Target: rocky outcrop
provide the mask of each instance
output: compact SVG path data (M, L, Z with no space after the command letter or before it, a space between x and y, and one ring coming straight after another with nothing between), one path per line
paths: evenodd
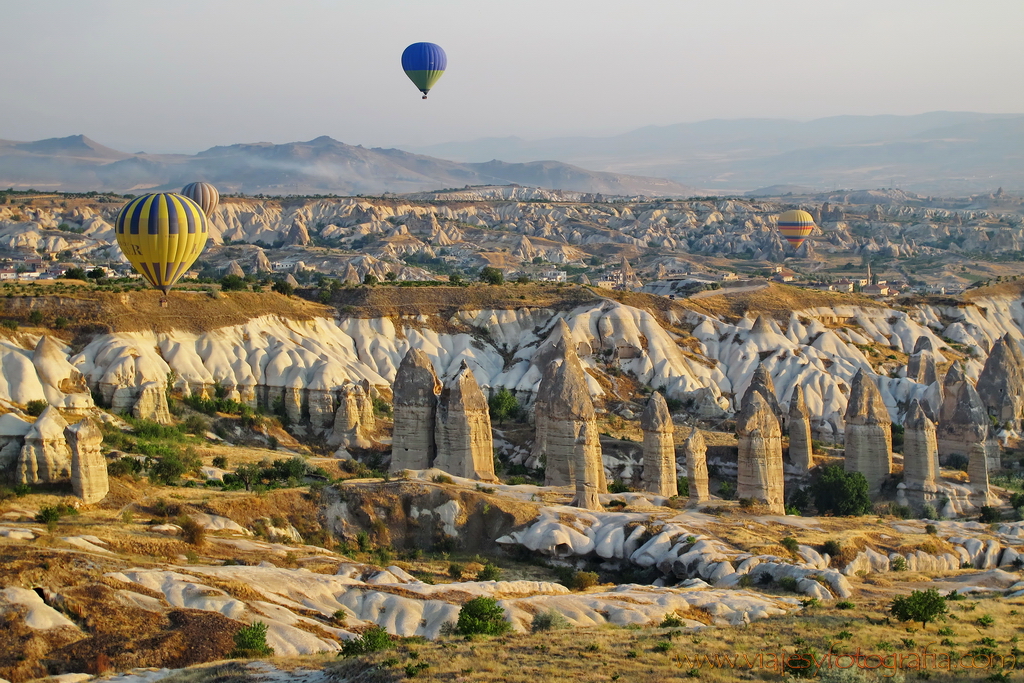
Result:
M596 416L582 366L574 353L566 353L565 360L560 364L552 363L547 371L552 375L548 396L547 453L549 463L572 462L573 482L576 487L576 496L572 504L587 509L601 509L598 494L607 491L596 423Z
M978 378L977 391L989 414L1001 423L1010 423L1017 425L1024 411L1024 361L1021 357L1021 352L1016 341L1007 334L996 341Z
M741 406L746 404L751 393L759 393L767 403L778 420L782 419L783 413L777 398L773 381L771 375L763 363L759 363L755 369L751 380L741 400ZM755 322L751 332L752 334L760 328L768 333L773 333L763 316L759 316Z
M643 448L643 477L644 490L668 497L678 495L674 438L674 425L666 401L660 392L654 392L649 400L640 420L640 425L644 435Z
M437 454L433 466L455 476L488 481L496 481L493 464L494 452L488 402L476 381L467 363L463 361L457 373L445 383L440 395L436 416L436 438Z
M854 378L845 418L845 471L861 472L868 481L870 495L878 496L883 483L892 472L891 433L891 419L883 401L875 380L861 369Z
M960 386L956 399L955 409L947 422L942 425L943 434L946 447L950 456L959 456L967 459L971 487L983 497L987 496L988 488L988 472L992 451L998 453L999 445L991 435L991 423L989 414L978 392L968 381L963 381Z
M108 494L109 486L106 462L101 450L103 437L102 432L92 419L87 418L64 429L64 435L71 454L70 472L72 487L75 495L80 498L87 504L92 504L100 501Z
M392 448L391 472L397 472L406 469L425 469L432 466L435 455L435 426L437 399L441 387L429 357L421 350L413 348L408 351L398 369L393 387L393 402L394 420Z
M86 379L80 370L70 363L66 355L58 343L48 336L44 335L40 339L32 353L31 360L46 399L48 403L82 414L94 405ZM9 369L5 366L5 373Z
M936 430L933 422L928 418L919 401L915 398L911 403L904 424L904 482L909 504L918 512L924 504L934 504L938 498L938 476L939 472Z
M788 421L789 447L789 462L802 473L806 474L814 465L812 446L810 419L804 398L802 386L797 384L794 389L789 408Z
M922 335L916 342L913 354L908 358L907 377L918 383L928 385L937 381L937 370L935 362L935 354L931 339L927 336Z
M6 413L0 416L0 481L7 481L11 477L19 459L25 436L32 428L33 424L13 413Z
M551 405L554 400L556 375L554 368L572 358L577 358L569 328L564 319L559 319L548 342L538 350L538 365L546 369L541 377L533 407L535 428L535 436L531 454L535 461L545 460L545 486L562 486L571 485L574 481L575 462L559 453L552 453L548 446L548 436L551 417Z
M235 276L241 278L245 278L245 273L237 260L231 260L228 264L224 271L224 276Z
M949 456L955 453L964 453L962 444L959 440L953 425L952 419L957 408L960 389L967 380L960 362L951 364L945 375L942 386L942 401L938 416L938 423L936 428L937 444L940 463L947 463Z
M736 422L736 431L739 443L738 460L737 496L742 499L747 498L765 502L772 514L784 514L784 472L783 468L781 428L771 406L760 392L754 391L747 394Z
M168 406L165 387L157 382L146 382L140 388L139 394L132 409L133 416L139 419L151 420L164 425L171 425L173 421Z
M372 438L373 424L366 425L365 404L370 401L361 385L346 381L338 392L338 406L334 418L333 426L327 442L329 446L345 449L352 448L366 449L372 446ZM372 420L372 401L370 416Z
M19 455L16 472L16 482L22 484L31 484L56 481L67 478L70 474L71 460L63 430L69 425L54 406L48 406L25 435L24 444Z
M696 507L710 501L708 472L706 454L706 443L699 429L693 426L685 442L683 448L686 460L689 494L688 505Z

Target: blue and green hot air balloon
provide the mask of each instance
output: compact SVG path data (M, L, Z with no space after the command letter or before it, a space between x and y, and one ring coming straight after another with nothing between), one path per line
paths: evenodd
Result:
M427 99L427 94L443 74L447 64L447 58L443 49L436 44L425 42L411 44L405 49L402 55L402 67L406 74L414 84L423 94L423 99Z

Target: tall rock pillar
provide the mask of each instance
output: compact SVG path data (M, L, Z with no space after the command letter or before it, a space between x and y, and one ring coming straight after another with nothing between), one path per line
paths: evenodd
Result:
M918 512L924 504L937 502L938 494L938 455L935 425L927 416L919 401L915 398L910 405L904 425L904 482L909 502Z
M942 401L938 416L937 433L938 454L940 463L945 464L950 456L956 453L966 453L953 426L953 416L956 411L959 393L962 385L968 381L960 363L954 362L947 371L942 384Z
M862 473L868 482L870 495L874 497L879 495L883 483L892 470L891 437L891 419L875 381L861 369L854 378L845 418L845 469Z
M423 351L415 348L409 350L399 367L393 387L393 402L394 422L390 471L397 472L405 469L420 470L432 467L435 455L435 420L437 400L441 387L429 358Z
M756 391L747 393L736 423L736 431L739 443L738 456L738 474L737 497L749 498L765 502L772 514L785 514L781 427L771 406L761 393Z
M995 342L978 379L977 391L989 414L1001 423L1012 422L1016 427L1024 411L1024 361L1021 357L1021 352L1016 341L1007 334Z
M810 419L805 401L802 387L798 384L795 388L789 406L788 432L789 436L789 455L790 463L805 474L811 470L814 464L812 450Z
M684 443L684 450L687 467L689 496L688 501L688 506L698 506L710 501L708 470L706 456L706 443L699 429L695 425Z
M665 400L661 393L654 391L640 419L640 425L644 435L643 448L643 478L644 490L664 496L670 497L678 495L674 438L674 425Z
M463 361L457 373L446 382L441 392L436 415L436 438L437 454L433 466L450 474L471 479L496 481L493 463L493 442L488 402L478 385L467 363Z
M89 417L64 429L64 434L71 452L71 481L74 494L88 504L99 502L106 496L109 490L109 483L106 462L101 450L103 437L101 430Z

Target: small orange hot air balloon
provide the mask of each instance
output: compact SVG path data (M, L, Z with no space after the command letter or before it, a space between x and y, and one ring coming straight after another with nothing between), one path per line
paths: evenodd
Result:
M806 238L813 230L815 226L812 216L808 212L801 210L790 210L781 214L778 219L777 224L778 230L782 235L792 246L795 249L799 248Z

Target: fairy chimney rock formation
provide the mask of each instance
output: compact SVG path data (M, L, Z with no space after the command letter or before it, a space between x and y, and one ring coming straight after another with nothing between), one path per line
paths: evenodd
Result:
M548 463L572 462L573 478L576 488L576 496L572 504L587 509L602 509L597 494L607 492L595 413L582 366L574 353L567 353L564 361L556 367L553 362L548 371L552 376L548 397L547 449Z
M535 430L535 436L531 456L537 463L543 458L545 462L545 486L566 486L574 483L574 462L564 458L559 454L551 455L548 446L548 435L550 420L550 410L556 374L555 369L559 362L563 363L570 357L576 356L570 330L563 318L559 320L549 339L550 343L538 350L537 366L542 369L542 376L533 406Z
M231 260L225 270L225 276L235 276L240 278L244 278L245 274L239 263L235 260Z
M746 395L736 422L736 431L739 442L737 496L742 499L747 498L765 502L771 514L784 514L784 478L781 428L772 407L760 392L754 391Z
M907 377L912 380L921 384L930 385L938 380L934 349L930 338L926 336L920 336L916 342L913 353L908 359L907 372Z
M937 485L939 472L938 455L935 424L928 418L918 399L914 399L911 403L904 424L904 481L909 501L917 512L925 503L934 503L939 498Z
M948 423L946 436L951 454L967 458L969 483L972 491L972 501L977 505L987 505L994 500L989 485L989 466L990 452L999 448L990 438L990 416L978 392L968 381L963 381L957 396L956 408Z
M345 381L338 393L338 406L334 416L333 426L327 442L329 446L346 449L355 447L362 449L371 447L373 441L369 436L373 428L373 424L367 425L365 421L364 403L367 399L364 388L360 385Z
M706 443L699 429L693 427L684 444L684 452L687 466L689 494L688 505L693 506L699 506L710 500L707 462L706 457Z
M139 419L151 420L163 425L172 425L173 421L169 410L166 393L166 385L155 381L150 381L143 384L140 388L139 394L132 409L133 416Z
M488 403L467 363L463 361L458 371L444 386L441 393L436 414L436 437L437 453L434 466L450 474L471 479L496 481L493 464L493 443Z
M752 393L758 393L762 396L769 406L777 420L781 420L783 414L776 395L773 381L770 374L763 364L759 363L755 369L750 383L745 391L740 406L746 405ZM765 328L770 332L770 328L767 323L762 321ZM758 321L763 320L760 316L755 323L755 329Z
M87 418L64 429L64 435L71 453L70 473L73 493L87 504L99 502L108 494L109 486L106 462L101 450L103 437L102 432L92 419Z
M56 481L67 478L70 474L71 457L64 436L64 429L69 425L55 407L49 405L41 414L26 434L19 456L16 469L16 482L20 484L31 484Z
M643 445L643 477L644 490L650 492L669 497L678 495L674 438L674 426L666 401L660 392L653 392L641 417L640 424L644 436Z
M958 443L957 436L953 427L952 419L957 407L960 389L964 383L968 381L960 363L954 362L948 369L942 383L942 402L938 413L937 438L938 451L940 462L944 464L948 461L949 456L958 453L962 453L962 446Z
M802 386L797 384L790 401L788 420L789 446L789 462L802 473L808 473L813 467L812 440L809 414L805 401Z
M399 366L393 386L393 403L394 421L390 472L398 472L405 469L420 470L432 467L435 455L435 420L437 400L441 387L429 357L422 350L413 348L409 350Z
M845 416L845 469L862 473L869 484L869 494L874 497L879 494L883 483L892 471L891 419L875 381L861 369L854 378Z
M1001 423L1011 422L1016 424L1024 409L1024 365L1021 358L1021 353L1015 340L1006 335L995 342L977 382L977 391L989 414Z

